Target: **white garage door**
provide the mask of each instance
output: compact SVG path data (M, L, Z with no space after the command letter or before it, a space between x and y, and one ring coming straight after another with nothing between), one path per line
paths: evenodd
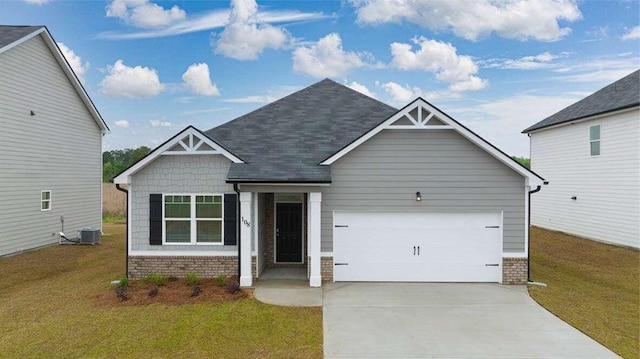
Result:
M395 213L362 212L334 212L334 281L394 281L417 282L502 282L502 233L500 213Z

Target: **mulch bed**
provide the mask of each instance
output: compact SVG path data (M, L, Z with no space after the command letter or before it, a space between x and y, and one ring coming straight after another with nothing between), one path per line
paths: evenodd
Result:
M192 296L192 287L186 284L184 280L174 278L168 281L165 285L158 287L157 294L150 296L149 294L156 286L143 280L135 281L130 281L127 292L127 299L123 300L116 295L116 285L112 286L109 290L95 295L94 302L97 306L115 307L124 306L139 306L157 303L168 305L177 305L211 303L216 303L232 301L252 296L252 290L241 289L235 293L230 293L226 290L225 286L221 287L216 284L215 280L211 279L202 280L199 285L201 289L200 293L196 296Z

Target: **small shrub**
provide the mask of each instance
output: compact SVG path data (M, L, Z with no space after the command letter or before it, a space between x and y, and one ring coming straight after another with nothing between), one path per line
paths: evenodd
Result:
M202 288L198 285L193 285L192 288L191 297L197 296L202 292Z
M168 279L167 276L160 274L154 273L150 273L145 279L146 282L154 284L157 286L163 286L167 283Z
M215 282L218 287L224 287L227 281L227 279L225 275L219 275L215 278Z
M128 287L129 283L129 278L128 280L127 276L123 276L119 279L118 283L118 287Z
M193 273L188 273L185 278L187 285L192 286L194 286L200 284L201 278L197 274Z
M118 298L122 301L124 301L128 299L128 287L126 286L117 286L115 289L115 293L117 297Z
M227 284L225 288L225 290L227 293L234 294L240 291L240 287L238 283L236 282L232 282L228 284Z

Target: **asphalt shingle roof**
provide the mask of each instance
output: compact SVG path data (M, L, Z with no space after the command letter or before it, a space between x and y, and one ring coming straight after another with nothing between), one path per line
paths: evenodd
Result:
M323 183L331 181L330 166L322 166L318 164L384 121L396 112L394 108L326 78L308 87L222 125L205 132L205 134L243 160L245 164L232 164L227 179L231 181L250 182L308 182Z
M42 28L44 26L16 26L0 25L0 49Z
M523 133L527 133L536 130L574 120L636 106L640 105L640 69L590 95L522 131Z

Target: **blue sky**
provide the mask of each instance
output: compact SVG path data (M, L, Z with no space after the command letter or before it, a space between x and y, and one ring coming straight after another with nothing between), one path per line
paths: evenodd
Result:
M327 77L399 108L419 95L512 155L528 155L528 138L519 131L640 67L640 1L513 0L505 3L489 0L390 1L376 0L310 1L163 1L137 0L85 1L27 0L2 2L0 24L47 25L112 131L104 139L105 150L145 145L154 147L188 125L207 130Z

